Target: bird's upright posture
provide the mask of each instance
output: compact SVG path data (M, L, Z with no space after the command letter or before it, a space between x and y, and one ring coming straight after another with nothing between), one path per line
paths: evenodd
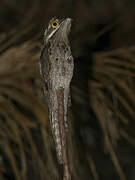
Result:
M49 116L51 124L52 132L56 147L57 156L59 161L59 163L63 164L63 159L65 155L63 151L62 153L62 148L65 148L65 140L64 140L66 135L65 130L68 126L67 121L67 108L69 96L70 87L70 83L73 75L73 70L74 66L73 62L73 58L71 54L70 46L69 44L68 35L70 31L71 23L71 19L69 18L68 18L60 20L61 19L52 19L49 23L48 27L45 31L44 38L44 47L41 53L40 62L40 69L44 84L44 92L46 96L48 103L49 112Z

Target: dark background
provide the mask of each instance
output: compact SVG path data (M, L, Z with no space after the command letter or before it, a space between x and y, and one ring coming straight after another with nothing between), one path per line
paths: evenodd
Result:
M135 115L135 45L135 0L46 0L1 0L0 3L0 180L29 180L33 179L46 180L62 179L62 168L57 162L54 144L51 134L47 108L43 94L43 90L38 66L40 54L43 44L43 35L49 21L53 17L70 17L73 19L70 37L71 47L75 63L74 75L71 85L71 90L72 106L69 110L68 117L70 124L70 129L68 135L68 150L72 175L72 179L85 180L135 180L135 174Z

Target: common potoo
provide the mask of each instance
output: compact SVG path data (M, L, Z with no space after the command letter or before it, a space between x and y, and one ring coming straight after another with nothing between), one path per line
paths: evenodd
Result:
M44 92L47 100L49 111L49 117L51 125L52 132L56 147L57 156L59 161L59 163L63 163L63 158L64 154L62 154L62 148L65 144L64 139L65 133L64 135L65 128L66 130L68 126L67 119L67 109L69 97L70 85L71 80L73 75L73 71L74 65L69 42L68 37L68 35L70 31L71 24L71 20L70 18L62 19L62 20L53 18L49 23L48 27L45 31L44 36L44 45L43 49L41 53L40 62L40 67L41 75L43 80L44 88ZM63 130L62 119L63 118L64 124L64 128Z

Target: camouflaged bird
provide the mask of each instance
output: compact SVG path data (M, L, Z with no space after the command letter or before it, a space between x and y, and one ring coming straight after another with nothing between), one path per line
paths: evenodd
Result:
M64 154L62 154L62 146L64 146L65 145L63 139L65 135L64 134L65 129L68 127L67 118L67 109L69 97L70 89L70 83L73 75L73 71L74 65L68 38L68 35L70 31L71 24L71 20L70 18L62 19L62 20L53 18L49 23L48 27L45 31L44 36L44 45L43 49L41 53L40 62L40 69L44 85L44 92L47 99L48 106L49 110L49 115L52 131L53 136L56 146L56 150L59 163L63 163L63 158ZM64 130L61 125L62 121L61 117L63 116L64 120Z

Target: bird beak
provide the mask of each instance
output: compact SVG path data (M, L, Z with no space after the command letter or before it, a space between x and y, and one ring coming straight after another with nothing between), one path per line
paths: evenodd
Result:
M63 32L67 32L67 35L70 31L72 18L71 20L71 18L68 18L64 19L62 23L60 28L63 29Z

